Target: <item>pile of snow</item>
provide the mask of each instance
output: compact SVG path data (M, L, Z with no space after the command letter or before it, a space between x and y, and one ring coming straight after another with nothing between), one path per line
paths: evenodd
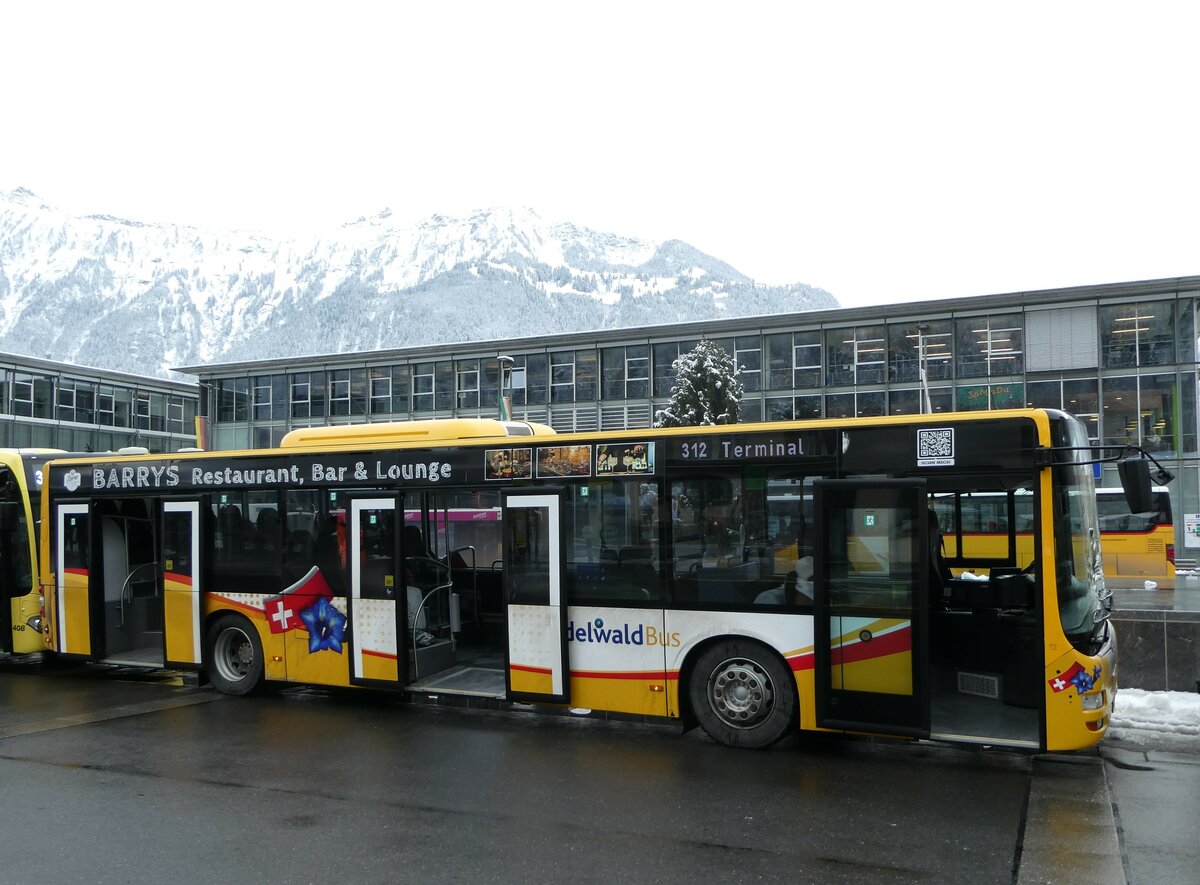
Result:
M1190 735L1200 735L1200 693L1169 691L1147 691L1139 689L1121 689L1118 693L1111 725L1117 728L1129 728Z

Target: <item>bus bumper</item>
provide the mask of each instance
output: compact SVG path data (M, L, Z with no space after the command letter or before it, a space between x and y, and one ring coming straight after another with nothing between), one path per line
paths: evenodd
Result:
M1111 720L1117 687L1116 668L1116 634L1111 621L1107 626L1105 641L1097 653L1091 657L1073 649L1052 662L1046 669L1046 750L1053 751L1079 749L1094 745L1105 736Z

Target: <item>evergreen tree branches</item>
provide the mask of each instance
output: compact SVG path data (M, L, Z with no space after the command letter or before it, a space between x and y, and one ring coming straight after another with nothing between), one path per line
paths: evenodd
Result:
M739 406L743 390L733 358L721 345L706 339L700 341L690 352L681 355L671 364L675 377L669 404L656 412L654 426L664 427L732 424L738 422Z

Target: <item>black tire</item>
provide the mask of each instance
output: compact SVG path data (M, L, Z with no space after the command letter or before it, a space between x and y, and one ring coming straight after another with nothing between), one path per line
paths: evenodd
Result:
M693 712L702 728L712 739L727 746L757 749L773 745L793 728L796 718L797 701L794 677L778 656L765 646L749 640L732 639L721 641L705 649L697 659L689 679L688 694Z
M254 692L262 686L264 669L264 656L257 630L247 619L238 614L228 613L217 618L209 629L205 660L208 677L213 686L222 693L232 695L244 695Z

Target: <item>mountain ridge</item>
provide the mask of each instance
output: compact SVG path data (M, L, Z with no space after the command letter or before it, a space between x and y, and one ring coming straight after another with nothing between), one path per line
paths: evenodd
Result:
M567 222L549 223L531 209L495 208L461 216L437 215L402 224L387 209L314 235L281 239L254 231L218 230L124 219L105 214L75 216L52 206L26 188L0 193L0 351L140 374L169 376L173 366L302 356L604 329L838 307L832 294L807 285L763 286L718 259L676 239L654 243Z

